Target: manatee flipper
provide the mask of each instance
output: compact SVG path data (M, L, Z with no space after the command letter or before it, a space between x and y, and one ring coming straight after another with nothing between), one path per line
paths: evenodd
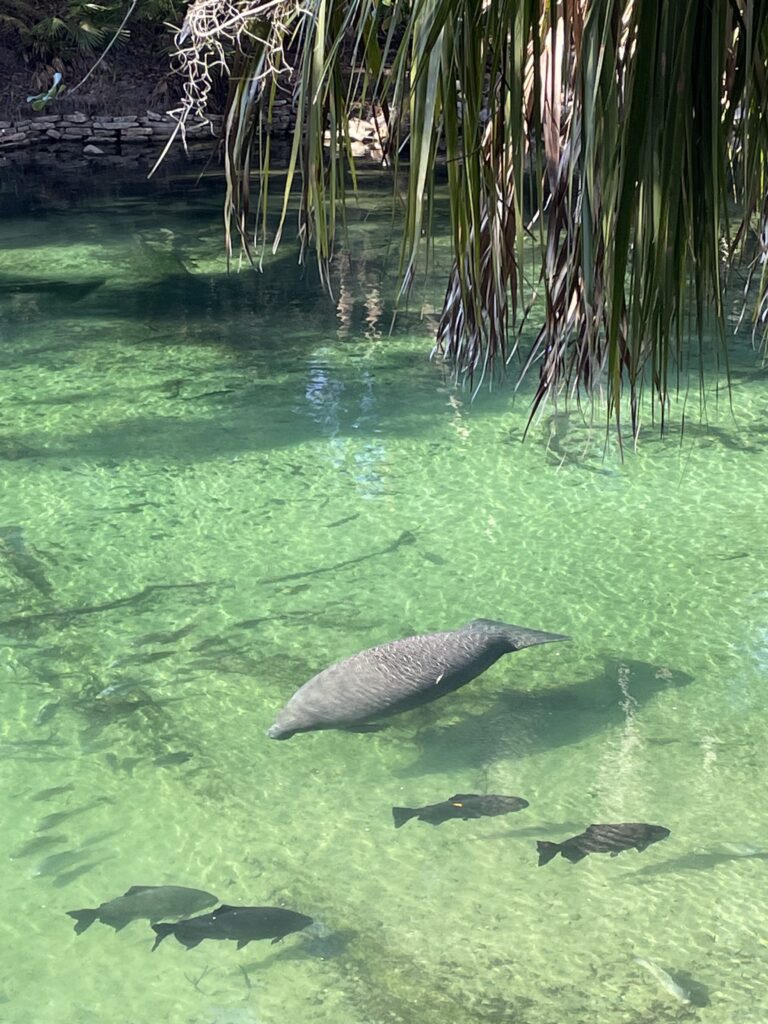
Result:
M248 944L251 940L248 938L242 938L237 941L237 945L236 947L238 951ZM272 941L277 941L276 939Z

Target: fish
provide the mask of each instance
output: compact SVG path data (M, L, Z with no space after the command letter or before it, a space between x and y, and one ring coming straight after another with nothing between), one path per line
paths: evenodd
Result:
M105 283L106 278L95 278L79 283L74 283L56 280L36 279L25 280L12 278L0 281L0 295L7 294L31 294L47 298L61 298L74 302L82 299Z
M194 755L187 751L179 751L175 752L169 752L155 758L153 763L157 766L173 766L183 764L192 759Z
M529 806L528 800L514 796L463 794L456 794L443 802L418 808L400 807L392 807L395 828L399 828L413 817L436 826L450 819L468 820L488 816L494 816L519 811Z
M17 859L23 857L31 856L41 850L56 845L60 845L68 841L67 837L62 835L47 834L43 834L32 839L9 855L11 859Z
M19 578L24 580L47 597L53 593L53 588L46 576L42 562L28 545L25 538L23 528L19 526L0 527L0 554L14 574Z
M111 803L112 799L105 797L99 797L90 803L73 809L54 812L44 817L39 823L35 831L38 833L44 832L56 827L63 822L88 811L104 803Z
M109 666L111 668L126 667L132 665L138 665L147 664L173 656L177 652L174 650L157 650L159 651L140 652L119 657L111 662Z
M57 700L46 704L42 706L34 720L34 724L38 726L44 725L49 722L63 705L63 701Z
M0 629L23 628L40 624L44 622L62 620L67 624L70 619L79 616L88 615L110 610L119 607L141 604L158 593L171 590L197 588L206 588L213 585L207 582L189 582L176 584L156 584L145 587L139 592L130 596L92 605L79 606L62 610L16 616L0 623Z
M146 679L142 677L121 677L118 681L105 687L94 695L96 700L103 700L107 698L130 692L130 691L146 685Z
M505 654L535 645L571 639L563 635L538 631L485 619L477 619L456 630L413 636L370 648L336 663L318 673L297 690L277 716L267 735L274 739L287 739L297 733L325 729L343 729L370 720L398 713L432 701L465 685L492 665Z
M329 528L335 528L355 520L359 517L360 513L353 513L336 520L330 523L324 524Z
M74 788L74 784L70 783L57 786L42 790L35 794L31 799L36 802L49 800L56 796L72 791Z
M313 923L312 918L294 911L275 907L236 907L221 905L213 912L176 923L160 923L151 925L156 934L152 952L169 935L173 934L179 942L188 949L192 949L205 939L236 940L238 949L255 940L270 938L273 945L290 933L300 931Z
M150 633L136 638L132 641L134 646L157 645L166 645L176 642L191 633L196 627L193 622L174 631Z
M310 576L332 573L375 557L395 552L402 546L410 545L416 542L416 537L412 532L407 530L402 532L396 540L384 548L375 550L367 554L315 569L295 572L278 576L262 578L258 581L262 584L269 584L283 582Z
M632 960L649 972L657 981L663 989L684 1005L690 1005L692 1001L690 992L675 981L671 974L654 961L650 959L642 957L634 956Z
M584 832L561 843L538 841L539 866L546 864L558 854L575 864L591 853L609 853L614 857L625 850L634 849L642 853L649 845L667 838L670 834L670 830L664 826L641 823L620 823L616 824L591 824Z
M103 858L100 860L92 860L77 866L68 871L58 875L54 878L51 884L53 888L63 888L70 884L83 875L88 873L108 858Z
M92 855L91 852L82 850L69 850L59 853L50 855L43 860L37 867L34 872L34 876L39 877L54 876L59 874L66 869L70 869L75 865L79 864Z
M172 238L147 238L135 232L133 236L134 250L133 254L136 258L136 268L139 272L156 280L171 278L187 277L191 273L180 256L173 250L174 242Z
M136 885L129 888L123 895L92 908L68 911L67 915L75 919L75 933L80 934L97 920L119 931L132 921L138 919L148 919L153 923L165 917L183 917L201 910L217 902L218 897L206 891L173 885L155 886Z

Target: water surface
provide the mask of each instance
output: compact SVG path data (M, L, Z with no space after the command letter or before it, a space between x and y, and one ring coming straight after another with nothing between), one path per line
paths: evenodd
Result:
M577 411L547 410L522 445L528 401L506 386L470 399L428 358L430 324L411 312L390 335L389 193L373 178L336 264L334 304L288 248L260 274L225 275L216 187L183 179L154 185L94 182L90 200L36 185L4 197L0 262L0 607L2 838L0 1021L16 1024L167 1021L171 1024L473 1024L479 1022L642 1024L694 1019L721 1024L765 1021L767 837L763 795L766 764L768 409L767 379L745 337L734 341L734 412L710 382L705 424L688 408L686 434L644 431L639 451L624 458ZM453 627L480 616L568 634L574 642L513 654L449 699L398 718L375 735L318 733L275 744L264 733L293 689L325 665L367 646L413 633ZM230 904L279 904L313 916L319 927L275 945L206 942L189 952L170 938L153 954L150 925L138 920L117 933L98 923L77 937L67 910L99 905L136 885L194 885ZM536 866L536 839L560 840L600 821L649 821L670 827L671 837L645 852ZM508 817L393 829L390 806L435 803L461 791L521 795L531 807ZM677 1002L633 957L652 959L692 992L692 1006Z

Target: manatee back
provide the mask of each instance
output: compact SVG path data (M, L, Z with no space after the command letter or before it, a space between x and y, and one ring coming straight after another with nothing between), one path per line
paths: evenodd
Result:
M434 700L460 687L484 671L511 648L502 632L468 627L459 630L415 636L373 647L334 664L314 676L295 693L278 716L268 735L274 738L286 738L294 732L339 727L400 712Z

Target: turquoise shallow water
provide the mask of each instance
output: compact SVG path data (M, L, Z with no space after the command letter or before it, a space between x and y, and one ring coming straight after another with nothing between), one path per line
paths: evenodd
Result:
M427 357L429 324L408 316L387 336L388 198L373 180L351 225L350 253L337 260L337 305L326 300L289 250L258 275L224 276L216 188L183 181L113 186L80 203L37 186L5 198L0 261L0 577L1 755L0 1022L168 1022L172 1024L402 1024L756 1022L768 1020L768 841L765 810L768 648L765 513L768 494L768 386L745 338L734 344L734 413L710 385L706 425L689 408L686 434L645 432L638 452L624 459L575 413L547 412L521 445L527 405L507 386L469 401ZM480 615L569 634L574 642L512 654L460 692L372 734L317 733L275 744L264 736L277 710L303 681L329 663L378 642L459 625ZM170 938L152 954L150 925L138 920L116 933L99 922L77 937L67 910L99 905L137 884L206 888L228 904L283 904L316 918L316 928L277 945L206 942L189 952ZM562 840L600 821L650 821L670 827L671 838L643 852L536 866L536 839ZM437 803L459 791L522 795L530 808L507 817L392 828L391 805ZM654 960L691 992L691 1006L677 1001L634 957Z

